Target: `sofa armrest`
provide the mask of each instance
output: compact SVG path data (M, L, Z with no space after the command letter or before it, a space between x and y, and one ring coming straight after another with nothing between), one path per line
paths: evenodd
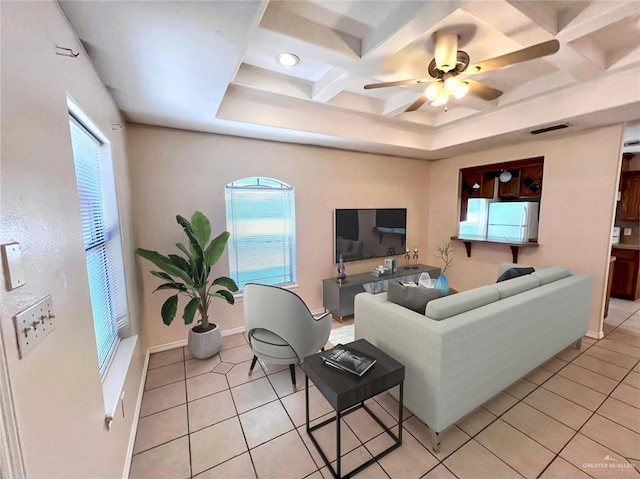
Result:
M355 339L364 338L406 366L405 393L405 406L414 413L423 409L423 404L435 404L437 400L437 392L440 388L442 334L437 330L442 329L441 323L428 319L423 315L410 310L386 300L386 293L376 294L362 293L355 296ZM423 421L429 423L429 419L422 417Z

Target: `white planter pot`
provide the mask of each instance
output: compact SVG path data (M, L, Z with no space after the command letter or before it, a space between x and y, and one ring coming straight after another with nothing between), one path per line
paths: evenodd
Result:
M215 326L208 331L200 332L195 331L201 328L200 326L196 326L189 331L188 340L188 349L192 356L197 359L206 359L213 356L219 352L222 346L222 337L220 327L216 324L210 324L210 326Z

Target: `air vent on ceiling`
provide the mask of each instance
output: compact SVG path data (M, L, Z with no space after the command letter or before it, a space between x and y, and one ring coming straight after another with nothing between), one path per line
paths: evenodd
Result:
M628 141L624 142L624 147L635 146L640 145L640 140L630 140L632 141Z
M567 128L569 127L569 123L559 123L561 124L557 124L542 128L530 131L531 134L536 135L556 130Z

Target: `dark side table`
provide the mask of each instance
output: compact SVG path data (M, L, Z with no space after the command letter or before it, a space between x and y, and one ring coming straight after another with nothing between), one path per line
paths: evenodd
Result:
M326 366L319 353L306 357L301 366L305 373L305 395L306 429L309 436L334 478L343 479L351 477L400 446L402 442L403 392L403 383L405 376L405 367L397 361L364 339L361 339L348 344L354 349L377 358L377 363L361 377ZM340 418L360 408L364 408L369 414L394 441L393 445L347 474L341 476L341 465ZM399 427L397 436L364 404L366 400L399 384ZM309 378L311 380L336 412L335 416L311 427L309 417ZM337 460L335 471L313 435L314 431L336 420L336 438Z

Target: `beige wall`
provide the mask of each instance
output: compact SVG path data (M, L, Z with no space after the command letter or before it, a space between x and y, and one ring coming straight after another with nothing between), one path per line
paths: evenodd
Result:
M264 176L278 179L295 187L297 233L297 283L301 286L298 292L312 310L322 308L322 279L337 275L333 259L333 212L335 208L406 207L408 211L408 246L423 249L426 245L424 234L428 209L428 162L331 149L132 125L128 130L128 152L134 201L135 234L138 246L167 253L175 249L174 243L183 240L183 231L175 222L175 214L190 215L198 208L210 217L215 233L225 229L224 185L231 181L248 176ZM151 293L159 282L148 273L149 263L140 261L144 328L147 347L185 339L188 329L179 316L169 328L162 324L159 313L162 303L168 296L166 292ZM243 326L242 303L230 306L221 300L214 303L212 318L225 330ZM370 271L381 259L346 264L347 274ZM226 253L214 271L215 275L228 274L228 258Z
M610 241L620 164L623 127L619 125L552 139L533 141L431 163L431 182L429 190L430 215L427 230L429 247L433 248L457 231L458 197L458 172L460 168L540 156L545 157L539 232L539 247L520 249L519 263L541 267L557 265L565 265L573 271L592 275L594 281L589 330L591 334L598 334L602 315L604 294L610 254ZM447 275L452 287L463 290L495 281L498 263L511 261L511 251L505 245L473 244L471 257L467 259L464 244L456 242L455 265Z
M125 419L119 409L110 432L104 428L105 411L99 374L79 212L66 102L67 94L71 95L111 141L122 220L124 244L131 244L131 234L128 175L124 154L124 130L111 131L111 123L121 122L119 113L84 53L76 59L55 55L55 43L80 51L80 46L55 2L1 2L2 49L1 54L2 86L0 244L16 241L21 244L26 285L8 293L2 284L2 308L1 327L27 475L29 479L117 478L122 476L129 440L143 362L142 347L138 347L125 386ZM11 317L48 294L52 295L56 328L41 344L20 361ZM135 271L130 247L125 247L129 283L131 316L134 330L138 330Z

